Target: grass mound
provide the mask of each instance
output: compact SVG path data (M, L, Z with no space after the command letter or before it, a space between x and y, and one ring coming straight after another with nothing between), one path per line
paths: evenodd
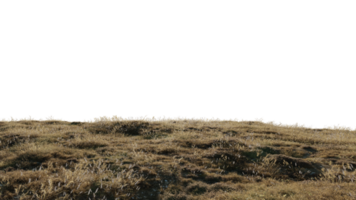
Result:
M37 121L33 120L11 121L0 121L0 199L39 199L43 200L66 199L171 199L237 199L356 199L355 185L356 147L356 132L344 129L312 129L294 126L284 126L267 123L247 121L238 122L234 121L174 120L148 121L144 120L120 120L116 119L91 122L69 122L58 120Z

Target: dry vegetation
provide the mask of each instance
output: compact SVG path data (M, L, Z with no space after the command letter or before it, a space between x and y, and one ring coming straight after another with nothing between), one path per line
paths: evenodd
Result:
M124 120L115 118L111 119L103 118L94 122L69 122L58 120L37 121L33 120L0 121L0 200L15 199L39 199L43 200L66 199L111 199L154 199L177 200L190 199L203 200L214 199L218 200L273 199L323 199L327 200L356 199L355 180L356 132L345 129L311 129L298 126L285 126L259 122L245 121L165 120L156 121L140 120Z

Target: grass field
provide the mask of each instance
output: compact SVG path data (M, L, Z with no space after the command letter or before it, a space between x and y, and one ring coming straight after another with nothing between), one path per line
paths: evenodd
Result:
M126 120L115 118L109 119L104 117L94 122L69 122L58 120L37 121L33 120L7 121L0 121L0 200L15 199L39 199L43 200L66 199L92 199L149 199L182 200L186 199L207 200L212 199L227 200L263 199L267 200L288 199L304 200L317 199L333 200L344 199L356 199L355 171L356 163L356 132L348 129L312 129L299 126L285 126L257 121L237 121L189 120L185 119L152 121L146 120Z

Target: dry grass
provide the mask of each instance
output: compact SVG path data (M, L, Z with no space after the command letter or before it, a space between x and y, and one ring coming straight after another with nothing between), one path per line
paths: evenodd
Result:
M296 199L300 200L307 199L356 199L355 184L356 131L344 129L311 129L298 126L282 126L271 123L253 122L190 120L162 120L158 121L138 120L123 120L115 118L111 119L103 118L94 122L81 122L75 123L57 120L37 121L33 120L7 121L0 121L0 200L15 199L21 200L30 199L52 200L57 199L162 199L168 200L178 199L215 200L229 199L233 200L258 199Z

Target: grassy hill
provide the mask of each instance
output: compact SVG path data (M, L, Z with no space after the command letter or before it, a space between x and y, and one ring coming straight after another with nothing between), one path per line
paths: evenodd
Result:
M285 126L255 121L223 121L189 120L184 119L159 121L106 119L93 122L69 122L58 120L37 121L33 120L7 121L0 121L0 199L39 199L43 200L66 199L93 199L157 199L174 200L203 199L230 200L261 199L269 200L286 199L326 199L356 199L355 171L356 163L356 132L344 129L312 129L299 126Z

